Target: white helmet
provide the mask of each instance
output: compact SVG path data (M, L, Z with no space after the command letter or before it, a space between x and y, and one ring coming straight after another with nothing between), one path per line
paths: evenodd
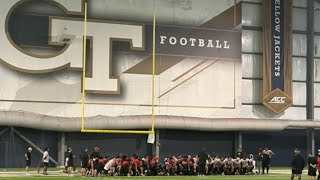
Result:
M28 151L31 152L32 150L31 146L30 148L29 146Z

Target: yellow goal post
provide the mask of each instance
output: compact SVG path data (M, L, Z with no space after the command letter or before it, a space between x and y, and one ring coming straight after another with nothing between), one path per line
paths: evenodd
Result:
M147 130L130 130L102 129L86 129L84 125L85 123L85 84L86 70L85 72L86 64L86 50L87 42L86 44L87 30L87 1L85 1L84 6L84 26L83 45L83 59L82 80L82 93L81 114L81 132L84 133L112 133L133 134L154 134L155 130L154 129L155 123L154 108L155 100L154 102L155 90L155 38L155 32L156 28L155 24L156 18L156 10L155 1L157 0L154 0L153 11L153 23L152 52L152 95L151 100L152 104L151 121L151 129Z

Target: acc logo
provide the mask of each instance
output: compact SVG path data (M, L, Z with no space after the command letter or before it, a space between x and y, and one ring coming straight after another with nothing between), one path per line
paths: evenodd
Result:
M285 102L286 97L276 97L278 96L274 97L269 101L269 103L274 104L284 104Z
M292 98L291 98L281 90L278 88L274 90L265 97L264 96L263 103L263 104L271 110L276 113L278 113L282 112L290 106L292 105Z

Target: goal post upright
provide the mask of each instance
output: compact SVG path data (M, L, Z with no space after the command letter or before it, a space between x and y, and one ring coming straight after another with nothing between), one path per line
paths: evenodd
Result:
M84 6L84 27L83 44L83 61L82 78L82 96L81 113L81 133L84 129L84 124L85 116L84 118L85 110L85 86L86 68L86 48L87 42L86 44L87 30L87 1L85 1Z
M86 48L87 44L86 39L87 35L87 1L85 0L84 7L84 25L83 46L83 62L82 83L82 96L81 117L81 132L84 133L108 133L129 134L154 134L155 132L155 113L154 115L155 109L154 111L155 101L154 99L155 95L155 46L156 46L155 42L156 36L155 37L156 29L156 0L152 0L154 1L153 8L153 21L152 52L152 73L151 102L152 106L151 119L151 129L147 130L127 130L105 129L85 129L85 125L84 127L85 121L85 83L86 71L85 73L86 67Z

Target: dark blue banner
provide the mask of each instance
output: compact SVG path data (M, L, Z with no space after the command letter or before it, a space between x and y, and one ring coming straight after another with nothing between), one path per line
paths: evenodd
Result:
M276 113L280 113L282 112L292 105L292 34L292 0L263 0L263 5L264 11L263 15L264 19L263 26L263 74L263 104L269 109Z
M278 88L284 92L284 50L285 52L284 46L285 42L284 41L284 34L285 30L284 23L284 17L285 11L284 13L285 6L284 1L286 0L271 0L271 91L276 89Z

